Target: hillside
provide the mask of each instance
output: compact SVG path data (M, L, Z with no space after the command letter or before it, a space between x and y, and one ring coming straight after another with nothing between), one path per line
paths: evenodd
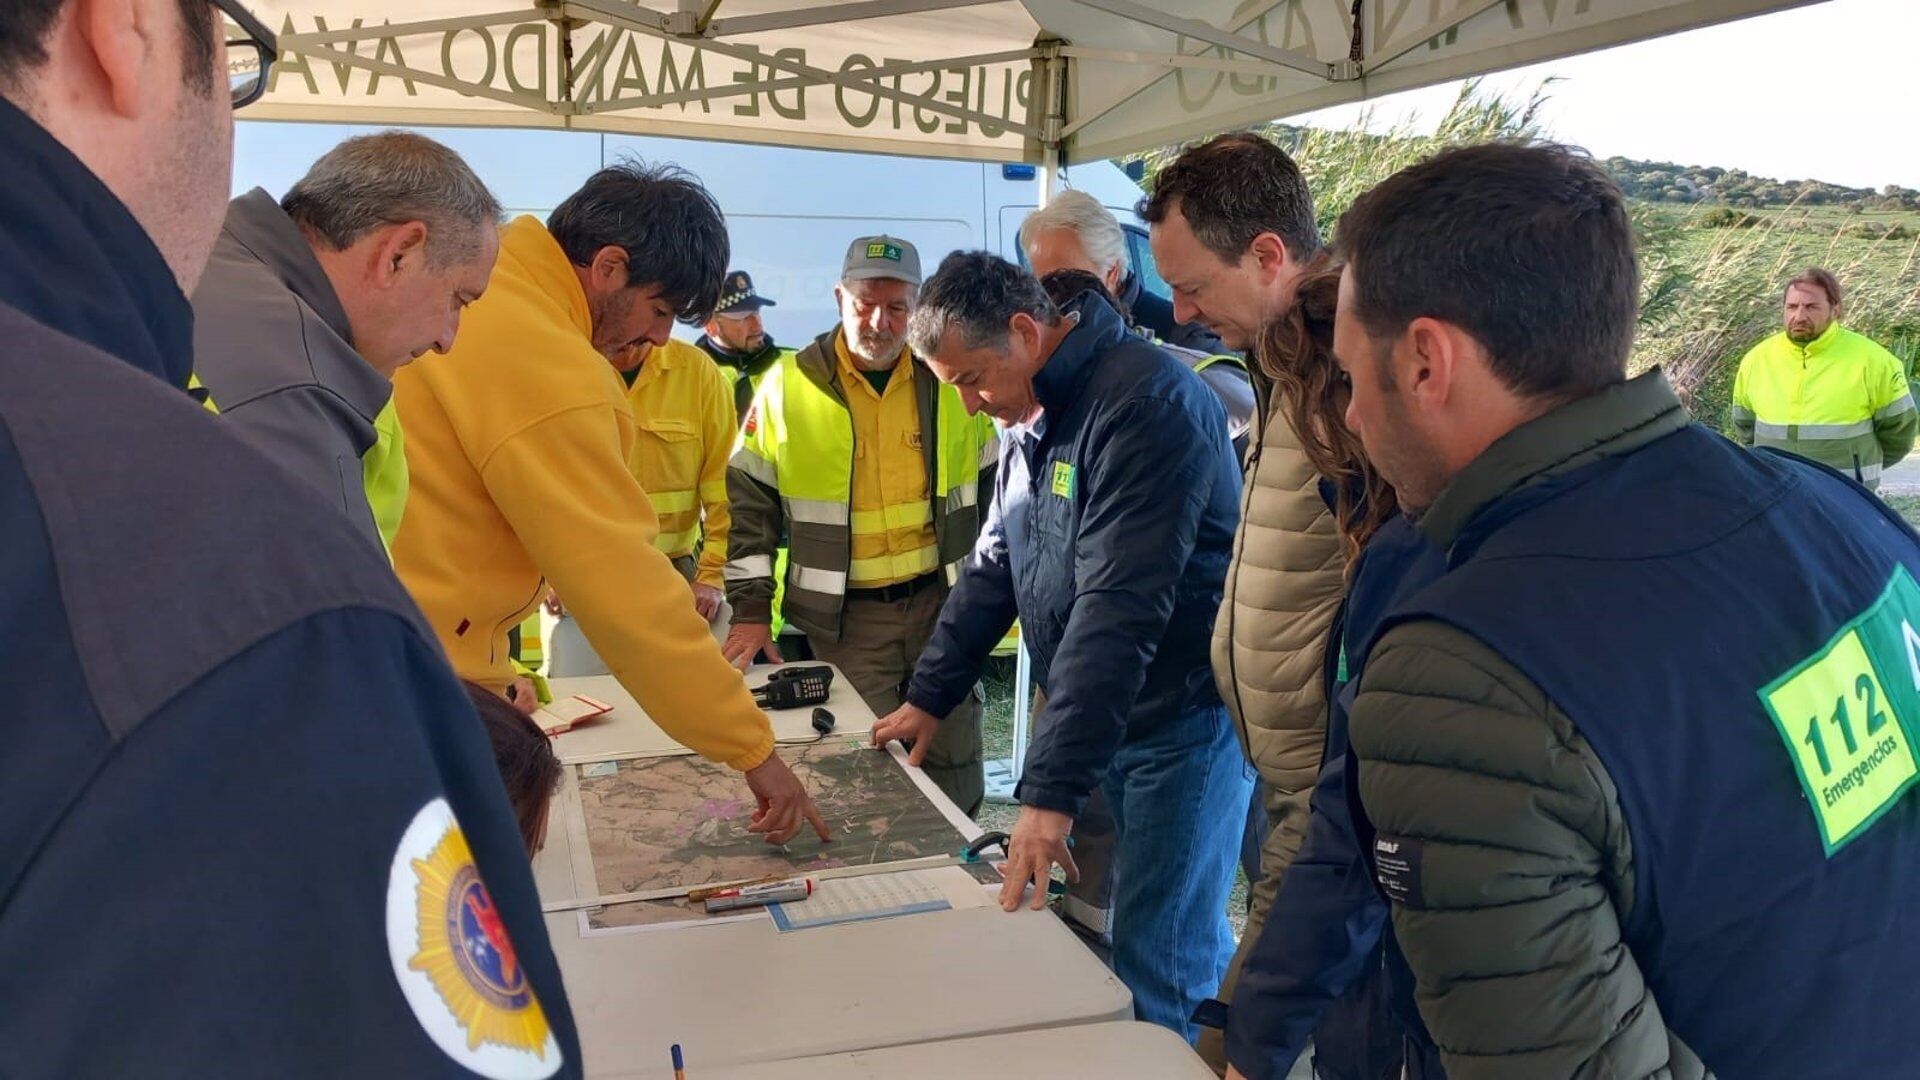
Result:
M1617 157L1602 161L1632 201L1642 269L1641 317L1632 364L1634 371L1660 365L1701 420L1723 422L1733 373L1746 349L1779 328L1781 283L1810 264L1832 269L1848 290L1845 323L1888 346L1911 367L1920 359L1920 192L1893 184L1874 191L1812 180L1781 181L1719 166L1679 165ZM1433 131L1416 130L1406 123L1386 131L1369 130L1365 120L1347 131L1269 124L1263 130L1292 153L1312 185L1323 235L1332 238L1338 216L1358 195L1392 173L1449 147L1487 141L1552 137L1539 123L1545 93L1509 97L1487 94L1471 81ZM1179 148L1171 147L1141 156L1146 182Z

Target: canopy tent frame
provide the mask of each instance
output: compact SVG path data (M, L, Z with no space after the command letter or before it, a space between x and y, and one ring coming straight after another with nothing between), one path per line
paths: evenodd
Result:
M332 66L343 100L306 100L271 90L246 119L549 128L704 139L1037 165L1038 204L1045 205L1070 161L1112 157L1317 109L1821 0L1241 0L1219 24L1192 16L1208 0L836 0L780 10L722 16L729 0L661 0L671 11L640 0L473 0L502 10L368 25L328 26L319 8L338 17L374 0L254 0L286 15L274 80L298 69L318 99L323 98L311 62ZM940 42L920 55L827 67L777 45L783 34L1009 9L1018 4L1032 16L1034 32L1017 40L948 42L920 27L920 37ZM745 98L756 103L823 88L856 94L893 105L894 133L684 120L687 107ZM903 90L903 76L1025 68L1024 116L969 105L965 79L958 97ZM596 96L625 34L691 50L686 79L666 77L667 52L654 87L627 94L617 69L614 92ZM379 79L397 79L411 97L416 83L508 108L354 102L345 95L352 72L364 73L366 98L375 99ZM533 23L552 27L554 49L541 37L538 86L522 85L512 70L514 35ZM1031 662L1023 642L1018 651L1013 781L1024 768ZM1171 108L1188 74L1237 85L1222 106L1210 90L1199 108ZM441 34L440 71L407 62L396 40ZM464 33L485 46L480 77L455 74L454 50ZM707 56L749 66L711 84L691 72ZM1085 71L1104 72L1103 97L1087 92ZM296 29L293 8L307 8L312 30ZM543 92L548 59L559 66L552 92ZM978 138L946 138L970 124ZM898 119L912 109L911 131ZM921 114L947 121L927 127Z
M382 102L369 82L369 101L318 102L273 92L248 118L532 127L675 136L1036 164L1047 173L1075 160L1115 156L1310 109L1818 0L1255 0L1220 25L1184 14L1173 0L1028 0L1050 18L1098 27L1102 41L1090 42L1046 27L1016 47L945 51L836 70L767 46L770 36L1008 8L1014 0L846 0L780 11L727 15L721 0L489 0L502 9L448 17L330 26L316 13L310 30L294 27L293 9L352 9L367 0L278 0L287 13L281 52L295 64L330 64L345 91L348 71L400 82L410 97L420 85L508 107L488 111ZM706 124L658 114L668 107L711 109L713 102L805 93L817 88L856 93L875 102L994 134L991 146L952 140L924 125L896 136L783 130L781 125ZM581 94L581 88L598 86L623 39L629 33L694 51L693 56L749 66L749 76L696 85L660 84L641 93ZM454 72L453 49L463 34L487 35L534 23L548 23L558 38L558 77L550 92L496 79L496 44L488 37L482 71ZM994 114L963 100L903 89L902 77L1027 64L1033 81L1024 116ZM1150 96L1166 97L1168 80L1184 74L1271 84L1271 92L1241 97L1172 122L1155 115L1147 127L1121 124ZM1523 10L1538 8L1549 32L1519 45L1478 47L1436 62L1410 62L1455 40L1462 29L1504 17L1520 26ZM443 35L440 69L404 58L393 41ZM1275 18L1283 36L1304 24L1307 3L1325 28L1319 47L1272 43ZM1124 81L1103 101L1084 100L1082 69L1101 66ZM1630 10L1603 22L1587 16L1611 5ZM1343 55L1329 55L1336 37L1347 44ZM1153 39L1172 47L1133 47Z

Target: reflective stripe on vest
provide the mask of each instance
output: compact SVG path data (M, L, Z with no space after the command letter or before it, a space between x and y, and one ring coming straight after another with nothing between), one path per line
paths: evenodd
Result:
M1197 375L1217 363L1224 363L1243 372L1247 372L1247 366L1245 360L1239 356L1231 354L1217 354L1204 357L1193 364L1191 368Z
M648 491L649 499L657 515L688 511L696 509L698 505L697 493L693 490Z
M916 500L856 514L851 508L854 437L849 407L814 383L800 366L797 355L785 355L761 385L756 423L744 435L731 465L779 491L790 531L787 585L794 593L817 593L817 603L836 608L849 580L873 580L931 572L941 567L939 547L863 560L852 560L852 535L926 525L934 516L931 500ZM928 492L944 514L975 508L983 448L990 439L950 387L939 386L935 422L939 444ZM730 560L725 573L731 581L772 575L765 556Z

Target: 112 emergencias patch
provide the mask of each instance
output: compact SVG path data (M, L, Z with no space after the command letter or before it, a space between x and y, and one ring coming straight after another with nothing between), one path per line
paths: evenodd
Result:
M1899 567L1876 602L1844 625L1823 648L1758 692L1781 736L1807 798L1828 856L1861 835L1920 779L1920 761L1914 752L1914 730L1920 723L1920 614L1920 587L1904 567Z

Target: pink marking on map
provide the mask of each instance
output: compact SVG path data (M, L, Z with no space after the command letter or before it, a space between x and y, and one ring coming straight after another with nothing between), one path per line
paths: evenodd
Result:
M707 799L700 805L699 813L703 820L730 819L738 816L745 812L746 808L744 801L737 799Z

